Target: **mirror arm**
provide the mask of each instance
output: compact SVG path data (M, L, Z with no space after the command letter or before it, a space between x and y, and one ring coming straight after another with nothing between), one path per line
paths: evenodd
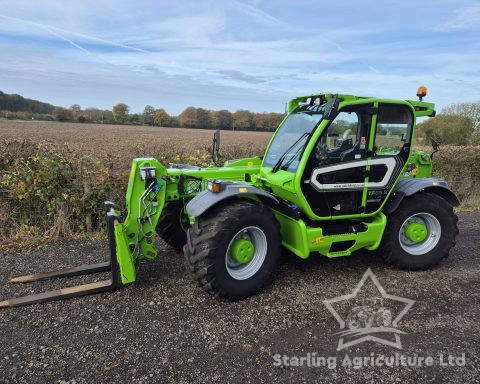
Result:
M216 165L214 166L218 166L218 155L220 143L220 131L221 130L217 129L214 134L213 139L212 148L212 152L211 156L212 162Z
M433 159L433 155L440 150L440 144L436 138L432 136L431 139L431 143L433 150L433 152L431 154L431 159Z

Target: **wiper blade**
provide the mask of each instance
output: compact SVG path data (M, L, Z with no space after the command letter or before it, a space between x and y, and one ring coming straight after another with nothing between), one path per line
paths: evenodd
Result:
M311 132L305 132L286 150L275 164L272 169L272 173L276 173L280 168L283 162L290 151L304 138L309 135L310 135Z

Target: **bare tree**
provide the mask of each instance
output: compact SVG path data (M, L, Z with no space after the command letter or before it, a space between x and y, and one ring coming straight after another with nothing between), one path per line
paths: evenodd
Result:
M442 109L442 114L451 115L459 115L467 117L472 121L473 127L475 131L480 131L480 101L475 103L462 103L452 104Z

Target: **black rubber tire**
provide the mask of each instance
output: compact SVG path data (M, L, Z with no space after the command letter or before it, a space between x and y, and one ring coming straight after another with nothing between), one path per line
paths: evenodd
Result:
M421 192L404 199L396 211L387 217L387 224L379 251L385 260L389 263L403 269L412 270L425 270L435 265L448 256L451 248L455 246L455 240L459 231L457 226L458 218L455 214L452 207L446 200L435 194L425 192ZM421 212L430 213L438 219L441 227L441 237L435 248L422 255L413 255L407 252L401 247L399 237L399 232L404 221L414 214Z
M183 212L184 204L180 201L173 201L165 204L157 225L157 233L167 244L181 251L186 243L187 236L184 228L180 222Z
M274 271L281 252L281 242L280 227L278 222L268 207L251 201L238 199L230 201L220 206L213 208L203 215L196 219L195 223L187 232L187 242L184 248L185 263L188 270L201 288L213 295L230 300L237 300L245 298L259 291L263 286L269 282ZM261 267L253 276L244 280L237 280L228 273L225 260L226 251L231 240L240 230L249 226L256 226L264 232L267 240L267 254Z

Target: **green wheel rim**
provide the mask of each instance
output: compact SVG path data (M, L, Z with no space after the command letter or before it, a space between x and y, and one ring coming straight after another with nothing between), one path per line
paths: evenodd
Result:
M411 222L406 226L405 231L405 235L407 239L416 243L419 243L423 241L427 237L428 233L426 226L424 224L415 222Z
M412 255L423 255L433 250L438 244L440 240L442 232L441 226L439 220L432 214L424 212L420 212L412 215L404 221L399 232L399 243L403 250Z
M234 241L231 247L230 251L230 255L232 259L241 264L244 264L250 262L254 255L255 248L252 242L246 239L240 238Z
M261 268L266 258L268 242L265 233L259 228L255 226L248 226L237 232L228 245L225 257L225 263L228 274L236 280L245 280L255 275Z

